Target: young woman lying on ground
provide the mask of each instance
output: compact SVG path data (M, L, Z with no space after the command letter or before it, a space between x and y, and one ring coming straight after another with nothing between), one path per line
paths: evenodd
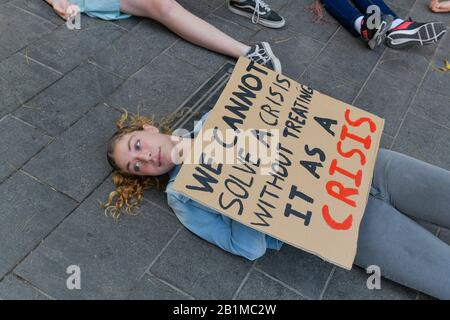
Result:
M436 237L413 220L417 218L450 229L450 172L432 165L398 153L381 149L378 155L369 199L359 231L358 248L355 264L366 269L369 265L378 265L386 278L442 299L450 299L450 246ZM107 150L108 161L115 170L113 177L116 190L110 194L105 212L117 219L123 211L128 212L142 200L145 189L153 185L159 185L162 179L168 180L166 191L169 205L184 226L198 236L231 253L253 260L263 256L267 249L280 250L283 242L237 222L173 190L172 185L182 165L175 165L171 158L172 151L183 156L193 144L193 139L200 130L208 114L204 115L190 134L178 139L169 134L167 120L158 126L162 131L157 128L150 119L143 117L134 117L130 119L125 115L116 123L119 129L110 139Z
M436 13L449 12L450 12L450 1L441 1L441 2L438 0L430 0L430 2L429 6L431 10L432 11Z
M279 60L273 53L268 42L262 42L250 47L232 38L205 21L197 17L185 9L174 0L44 0L52 6L58 15L67 20L75 8L89 16L107 20L125 19L132 15L150 18L159 22L186 40L204 48L235 58L245 56L252 60L281 73L281 65ZM261 0L254 0L238 1L234 0L230 2L230 8L237 12L242 9L241 16L249 10L255 14L258 22L267 25L277 26L284 25L284 20L272 10ZM239 2L246 2L245 6L239 9L243 5Z
M354 6L350 2L350 0L320 0L326 10L349 31L355 36L359 36L368 43L369 47L373 49L380 45L384 40L388 46L394 49L400 49L414 45L422 46L438 42L446 32L446 25L440 22L432 22L422 23L416 22L410 19L406 21L398 17L396 13L386 5L383 0L351 0ZM374 5L378 7L381 14L380 25L371 27L370 23L373 12L367 12L369 7Z

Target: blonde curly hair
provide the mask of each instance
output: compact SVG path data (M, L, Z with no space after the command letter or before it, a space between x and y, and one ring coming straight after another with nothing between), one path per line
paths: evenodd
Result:
M106 215L117 220L124 213L134 216L134 209L138 208L139 204L142 202L145 190L154 187L158 190L162 190L166 185L168 180L168 175L158 176L139 176L126 173L121 170L116 163L113 156L117 142L124 136L129 133L136 131L143 130L144 125L148 124L159 128L160 132L164 134L172 134L172 125L178 119L184 116L190 110L185 108L164 118L158 124L153 117L149 117L138 115L130 114L124 109L120 118L115 122L118 129L110 138L107 147L107 159L113 170L112 180L116 189L109 194L107 202L101 205Z

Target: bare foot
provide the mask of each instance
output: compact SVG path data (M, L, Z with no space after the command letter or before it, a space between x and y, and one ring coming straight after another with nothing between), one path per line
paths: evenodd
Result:
M69 0L54 0L50 2L55 12L62 18L66 20L72 16L80 12L80 10L78 6L73 4L71 4Z
M430 5L429 3L430 10L437 13L444 12L450 12L450 1L447 1L439 2L439 0L430 0Z

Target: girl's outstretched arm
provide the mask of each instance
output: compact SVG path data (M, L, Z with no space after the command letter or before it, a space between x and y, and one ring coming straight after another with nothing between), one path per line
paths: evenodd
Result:
M431 0L429 6L431 10L432 11L437 13L446 12L450 12L450 1L446 0L446 1L439 2L439 0Z

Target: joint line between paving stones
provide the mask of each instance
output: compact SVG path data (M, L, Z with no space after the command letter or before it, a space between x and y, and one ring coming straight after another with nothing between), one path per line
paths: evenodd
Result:
M328 289L329 283L330 283L333 276L335 272L336 268L336 266L333 266L332 270L331 270L326 282L322 291L319 297L319 300L323 300L323 298L327 289Z
M181 289L170 283L164 280L149 272L147 274L153 277L162 283L180 293L184 295L193 300L197 300L195 297L189 294Z
M57 224L50 230L48 232L29 252L8 271L6 273L3 278L0 278L0 282L1 281L7 276L12 273L14 273L14 270L23 262L42 244L43 244L48 237L63 223L79 208L81 204L93 194L98 188L101 184L103 184L109 177L109 173L108 176L99 183L83 200L84 201L79 202L75 200L76 204L76 205L73 210L72 210ZM35 179L39 182L41 182L31 175L28 174L30 177ZM56 191L58 192L64 195L64 194L57 190Z
M20 281L31 287L37 291L51 300L57 300L57 299L48 294L39 288L35 286L35 285L24 278L18 275L13 272L11 275L12 276L18 279L18 281Z
M239 295L242 290L242 289L250 276L250 275L254 269L254 268L256 264L257 260L254 260L252 264L242 281L234 294L233 293L232 300L236 300L238 295Z
M296 289L292 287L280 280L274 277L255 266L254 269L259 272L276 282L286 288L290 290L299 295L305 299L310 300L314 300Z

